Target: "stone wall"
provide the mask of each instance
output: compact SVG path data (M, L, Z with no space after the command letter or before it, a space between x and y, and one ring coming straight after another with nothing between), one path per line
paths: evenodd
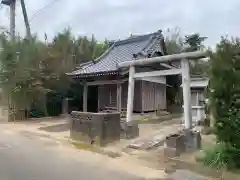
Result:
M120 140L120 113L99 113L83 112L73 111L71 114L71 121L70 134L71 138L77 141L82 141L86 143L95 144L95 145L104 146L108 144L109 143Z

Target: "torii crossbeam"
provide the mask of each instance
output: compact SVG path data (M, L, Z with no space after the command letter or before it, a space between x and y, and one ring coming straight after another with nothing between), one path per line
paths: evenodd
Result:
M131 123L132 119L133 102L134 94L134 84L135 78L145 77L162 76L173 75L180 74L182 77L183 91L184 115L184 124L186 129L191 129L192 127L192 123L191 102L190 83L189 60L187 59L191 59L196 60L196 58L201 58L206 57L207 53L206 51L197 51L193 52L189 52L177 54L163 56L150 58L146 58L130 61L119 63L118 66L120 68L124 68L129 67L129 79L128 89L127 112L127 116L126 121ZM181 61L181 67L168 70L151 71L147 72L135 73L135 66L139 66L156 63L170 62L173 61Z

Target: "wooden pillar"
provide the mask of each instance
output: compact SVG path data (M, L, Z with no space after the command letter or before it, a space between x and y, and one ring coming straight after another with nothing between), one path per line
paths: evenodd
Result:
M134 97L134 78L135 68L134 66L130 66L129 71L128 89L127 105L127 115L126 120L127 122L131 122L132 120L133 103Z
M117 85L117 111L121 113L122 105L122 85L123 84L119 83Z
M200 102L198 101L200 101L199 97L199 93L197 90L196 99L196 103L197 101L196 105L198 106L197 111L197 121L200 120L201 120L201 115L200 112L201 114L201 109L199 108L200 104Z
M62 114L64 115L68 114L68 98L64 98L62 101Z
M141 104L142 102L141 107L142 111L141 109L141 115L144 115L144 106L145 108L144 102L145 96L144 91L145 93L144 88L144 83L145 83L142 79L141 82Z
M192 120L191 103L191 99L190 82L190 78L189 63L187 59L183 59L181 60L182 76L183 93L183 97L184 117L184 124L186 129L191 129L192 127Z
M88 88L87 84L84 84L83 97L83 112L87 112L87 107L88 93Z
M98 94L98 107L97 112L100 112L100 102L101 104L100 99L100 84L97 88Z

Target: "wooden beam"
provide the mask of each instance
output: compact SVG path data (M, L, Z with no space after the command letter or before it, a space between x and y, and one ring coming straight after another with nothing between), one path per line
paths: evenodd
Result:
M132 120L133 103L134 97L134 82L135 84L134 79L135 68L134 66L130 66L129 71L128 89L127 105L127 115L126 120L127 122L131 122Z
M83 97L83 112L87 112L87 107L88 93L88 88L87 84L84 84Z
M135 60L130 61L122 62L118 64L118 68L128 67L133 66L138 66L150 64L157 63L161 63L169 61L178 61L182 59L191 58L194 60L194 58L199 57L206 57L207 52L205 51L196 51L194 52L188 52L177 54L162 56L150 58L146 58Z
M118 84L125 83L123 82L127 81L127 79L124 79L120 80L107 80L97 81L89 82L85 83L89 86L100 85Z
M134 74L134 78L138 78L149 77L162 76L173 75L180 74L182 73L182 69L172 69L168 70L162 70L158 71L144 72L136 73Z
M146 81L151 82L162 84L166 84L166 77L164 76L160 76L162 77L146 77L136 78L136 80Z
M182 77L183 93L183 99L184 117L184 124L186 129L191 129L192 127L192 120L191 103L191 99L190 82L190 76L189 67L189 63L187 59L182 59L181 62L181 68L183 69L182 73Z
M160 63L160 65L162 65L164 67L171 69L175 69L176 67L169 65L165 63Z

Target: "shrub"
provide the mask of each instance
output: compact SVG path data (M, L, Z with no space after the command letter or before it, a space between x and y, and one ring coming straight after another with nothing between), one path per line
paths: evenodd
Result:
M239 157L240 159L240 150L233 147L229 144L223 143L218 143L211 149L205 150L205 155L203 159L202 160L204 164L212 168L221 169L230 169L239 168L240 166Z
M211 55L210 83L210 107L212 111L213 109L213 114L215 121L214 131L216 135L218 143L212 150L206 151L206 155L204 163L218 168L225 166L228 168L240 167L239 157L240 159L240 118L240 79L239 81L240 73L240 43L239 39L234 39L230 40L222 38L221 42L216 46L216 52Z

